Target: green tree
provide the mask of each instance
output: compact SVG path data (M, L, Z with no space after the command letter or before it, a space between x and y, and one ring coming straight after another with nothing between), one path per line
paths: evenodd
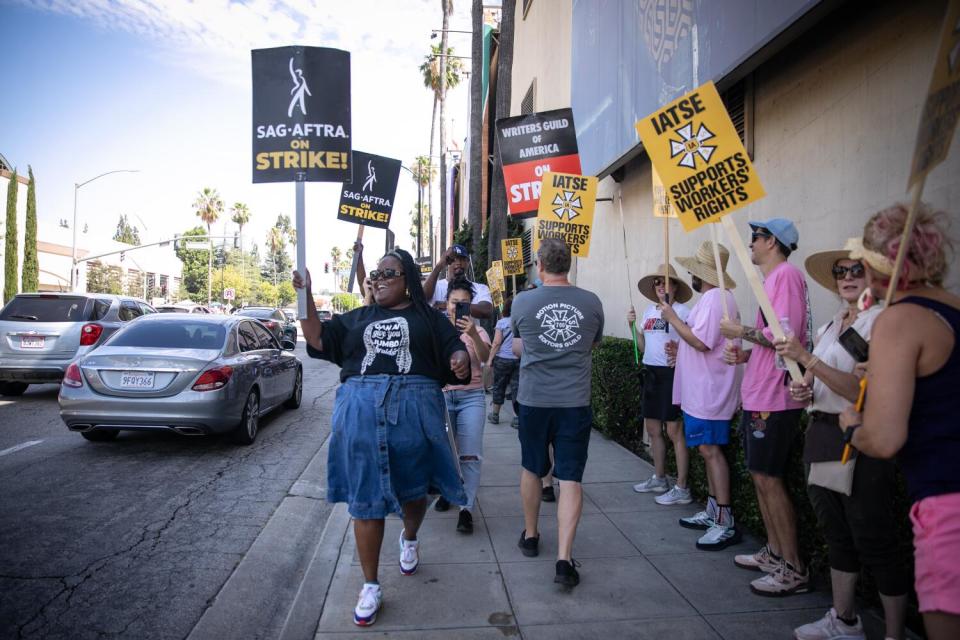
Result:
M196 214L203 221L207 228L207 232L208 242L211 234L212 225L218 220L224 209L224 203L217 190L213 188L206 187L199 192L193 206ZM208 257L207 298L207 305L212 301L212 283L208 273L212 271L212 251L209 251Z
M243 228L250 221L251 215L249 208L246 204L240 202L236 202L231 209L232 213L231 220L238 225L239 235L242 236Z
M296 292L290 280L285 279L276 286L279 306L284 307L295 301L297 297Z
M8 184L6 214L4 291L3 299L5 304L17 294L18 250L16 209L18 194L18 175L15 168Z
M278 293L277 288L271 283L265 280L262 280L258 282L254 295L255 297L255 303L259 305L272 306L276 305L278 298Z
M107 293L117 295L121 295L123 291L122 273L119 267L109 267L98 261L89 261L86 266L86 288L89 293Z
M116 231L112 239L116 241L132 245L140 245L141 241L138 228L130 223L126 214L122 214L119 219Z
M418 156L413 160L412 179L417 185L419 194L418 201L423 210L422 215L418 216L419 222L419 232L415 237L418 257L429 254L432 249L430 245L431 239L431 225L426 223L431 220L429 203L423 204L423 190L431 185L436 173L436 169L432 164L429 156ZM423 246L425 240L427 246Z
M344 293L337 293L331 297L331 304L336 311L340 313L344 313L352 310L360 306L360 302L356 294Z
M292 263L286 251L287 236L280 225L269 228L266 239L267 255L266 254L261 272L263 278L268 279L276 286L281 278L281 274L288 274L292 269Z
M208 271L207 266L209 253L209 249L188 249L185 242L192 238L203 238L207 236L207 232L200 226L196 226L182 234L176 245L175 253L183 264L182 273L181 299L187 297L199 303L205 302L204 294L208 287ZM183 295L184 290L187 295Z
M39 287L39 273L37 249L37 221L35 187L35 179L30 166L28 165L29 184L28 185L24 237L24 255L21 290L25 292L37 292Z

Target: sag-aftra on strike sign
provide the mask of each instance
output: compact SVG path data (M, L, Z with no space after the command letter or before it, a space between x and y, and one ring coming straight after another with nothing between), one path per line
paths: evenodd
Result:
M713 83L709 82L637 122L635 126L685 230L689 232L707 223L716 221L725 215L766 195L757 175Z

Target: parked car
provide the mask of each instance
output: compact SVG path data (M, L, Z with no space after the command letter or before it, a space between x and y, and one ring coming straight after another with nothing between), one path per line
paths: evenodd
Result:
M155 314L155 309L141 299L105 294L56 293L26 293L17 295L0 310L0 396L19 396L27 389L29 384L59 382L69 364L98 346L117 330L129 322L145 315Z
M327 321L333 319L333 312L329 310L318 310L318 316L319 320L323 321Z
M185 313L210 314L211 312L208 308L191 302L185 303L178 303L166 305L160 305L156 307L156 310L161 313Z
M184 435L231 433L238 442L250 445L258 434L260 417L282 404L290 408L299 408L302 396L302 364L290 351L296 346L287 340L282 344L258 321L240 316L181 314L156 314L119 330L99 349L67 367L59 395L60 416L67 427L91 441L113 440L121 430L171 431Z
M284 308L282 312L288 322L296 322L297 318L296 317L296 310L292 309Z
M235 315L241 315L259 319L276 336L278 340L288 339L296 343L298 335L297 325L295 321L288 320L281 309L270 307L246 307L237 311Z

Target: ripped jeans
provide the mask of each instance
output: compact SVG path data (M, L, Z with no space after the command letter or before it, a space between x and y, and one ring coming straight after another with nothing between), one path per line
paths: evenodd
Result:
M483 436L485 421L485 396L483 388L469 390L449 390L444 392L447 408L455 435L463 481L464 490L467 498L465 509L473 509L480 482L482 461Z

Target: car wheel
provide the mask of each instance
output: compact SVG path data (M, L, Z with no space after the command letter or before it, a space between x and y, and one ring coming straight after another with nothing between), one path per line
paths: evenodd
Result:
M102 429L82 433L81 432L82 437L89 441L100 442L112 441L118 436L119 430L106 430Z
M258 432L259 422L259 410L260 408L259 397L256 389L252 389L249 394L246 400L240 423L234 432L234 440L239 443L245 445L251 445L255 440Z
M20 396L25 392L28 387L28 383L18 382L0 382L0 395L5 396Z
M300 407L302 399L303 379L302 369L298 367L296 375L294 389L290 398L286 401L284 406L290 409L296 409Z

